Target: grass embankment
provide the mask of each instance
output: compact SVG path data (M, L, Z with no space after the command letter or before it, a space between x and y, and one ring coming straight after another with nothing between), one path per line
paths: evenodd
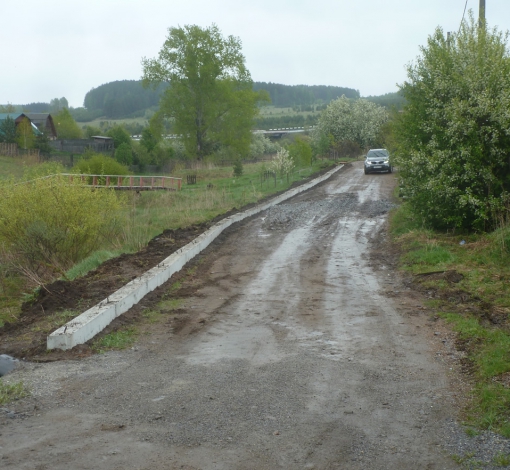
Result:
M454 282L449 281L447 276L424 275L415 277L415 281L436 294L427 304L457 333L457 347L463 349L467 356L467 365L474 383L472 400L468 405L466 423L479 429L490 429L510 438L510 232L510 227L502 228L491 234L473 234L465 235L438 233L424 229L404 203L391 217L391 228L393 239L402 246L401 268L415 275L445 271L455 271Z
M183 189L178 192L164 192L118 193L118 197L124 200L124 219L120 236L76 265L65 274L67 278L74 279L97 267L103 262L122 253L136 252L142 248L153 238L166 229L176 229L208 221L234 208L239 209L248 204L256 202L269 195L289 188L291 184L315 173L327 166L330 162L317 162L312 166L294 171L289 177L263 180L262 176L265 169L265 163L244 165L244 175L234 178L232 167L216 168L211 165L193 170L177 170L172 176L183 177ZM7 274L6 268L0 265L0 326L6 321L15 321L19 314L22 300L29 298L30 294L23 294L24 286L19 277ZM186 184L186 176L189 172L197 175L197 184L190 185Z

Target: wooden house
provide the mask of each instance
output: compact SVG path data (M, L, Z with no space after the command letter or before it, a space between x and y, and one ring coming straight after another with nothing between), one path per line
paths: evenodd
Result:
M37 127L40 132L44 132L51 141L57 139L57 133L52 116L48 113L25 113L25 116Z

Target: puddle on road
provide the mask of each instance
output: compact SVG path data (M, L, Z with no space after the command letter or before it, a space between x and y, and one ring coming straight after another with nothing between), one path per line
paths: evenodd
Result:
M296 309L300 300L300 268L301 256L308 248L311 226L307 226L292 231L286 236L281 244L261 266L258 276L245 287L242 299L229 306L229 318L218 322L208 330L208 335L203 337L203 341L194 345L193 349L187 358L188 362L195 364L205 364L227 359L244 359L258 365L280 360L288 354L282 350L274 332L274 327L279 325L270 318L276 316L279 312L272 311L276 302L282 302L281 308L288 312Z

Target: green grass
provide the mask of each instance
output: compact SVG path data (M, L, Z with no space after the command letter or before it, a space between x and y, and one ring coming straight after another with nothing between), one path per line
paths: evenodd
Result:
M72 280L83 276L92 270L96 268L106 261L119 255L121 251L100 250L95 252L74 266L66 272L66 279Z
M134 328L130 328L122 330L116 331L95 340L92 344L92 349L100 354L109 350L115 350L124 349L131 346L134 342L136 338L137 333Z
M1 377L0 379L0 405L6 404L11 402L22 398L28 396L29 392L22 382L18 382L10 384L5 383Z
M510 455L501 453L494 457L493 462L496 466L503 467L505 467L510 466Z
M427 301L427 307L440 310L439 314L456 334L470 361L474 381L473 398L468 405L467 414L471 432L481 429L490 429L510 438L510 389L503 385L502 377L510 373L510 252L506 242L510 228L503 228L491 234L457 234L434 232L423 227L405 203L390 217L390 231L394 240L402 246L401 268L415 274L446 270L453 270L463 275L463 279L455 284L449 284L447 280L416 276L415 280L428 288L437 289L443 298ZM467 310L465 305L448 300L460 291L467 293L469 298L477 300L470 302L475 311ZM487 320L486 311L499 316L501 323L492 323Z
M39 162L36 157L9 157L0 155L0 179L18 178L22 177L27 166L31 166L35 165Z

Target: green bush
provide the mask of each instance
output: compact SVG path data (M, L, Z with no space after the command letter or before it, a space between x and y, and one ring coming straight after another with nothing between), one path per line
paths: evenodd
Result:
M243 172L243 166L242 162L240 158L238 158L234 161L233 168L233 173L235 177L239 177L242 176Z
M427 46L421 48L421 55L408 69L408 80L401 87L403 96L408 100L404 110L396 119L395 133L398 148L393 163L399 168L400 184L403 192L415 211L433 228L442 229L460 228L470 230L486 231L494 229L498 224L498 215L505 210L504 204L510 191L510 167L508 163L508 151L510 144L510 60L506 35L485 27L481 29L472 16L470 22L463 23L460 32L447 37L439 27L429 39Z
M114 159L103 154L89 153L75 165L72 170L72 173L102 175L129 175L129 168L118 162Z
M5 185L3 195L0 201L0 247L3 260L36 284L44 283L63 273L73 265L104 245L111 243L120 228L120 214L121 203L114 191L105 189L95 190L82 186L80 181L70 182L68 177L56 175L52 177L40 178L23 183Z

